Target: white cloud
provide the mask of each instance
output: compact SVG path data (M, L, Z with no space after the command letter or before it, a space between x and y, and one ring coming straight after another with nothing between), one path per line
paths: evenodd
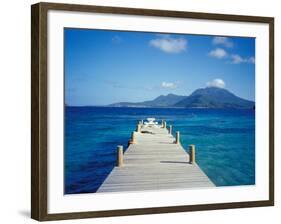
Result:
M244 62L244 60L240 55L234 54L236 55L231 55L231 59L232 59L231 63L235 64L239 64Z
M159 49L166 53L179 53L186 50L187 46L187 40L183 38L172 38L171 36L167 35L156 35L161 38L159 38L153 39L149 41L149 45L151 46Z
M172 82L165 82L165 81L161 83L161 87L164 88L173 89L177 88L177 84Z
M246 63L250 63L254 64L255 63L255 59L254 57L244 58L237 54L233 54L232 56L231 54L231 62L229 63L234 64Z
M229 48L232 47L233 47L233 43L229 38L225 37L221 37L217 36L219 37L214 37L212 43L213 41L213 44L217 45L221 45Z
M207 82L206 85L207 87L211 87L224 88L225 86L225 82L221 79L214 79L214 80Z
M209 56L214 57L220 59L227 57L228 54L227 53L224 49L220 48L216 48L216 49L209 52Z
M124 84L118 81L109 80L105 80L104 83L108 85L109 87L118 89L122 89L139 90L144 90L148 91L156 89L159 89L159 85L155 86L150 86L149 84L144 86L140 85L132 85Z
M255 57L252 57L248 58L248 63L252 63L255 64Z

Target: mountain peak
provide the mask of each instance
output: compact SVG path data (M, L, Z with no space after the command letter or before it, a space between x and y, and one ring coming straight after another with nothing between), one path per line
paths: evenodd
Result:
M208 87L204 88L201 88L196 90L188 97L181 101L176 104L176 106L185 107L197 107L218 108L253 108L255 103L238 97L226 89L225 88L213 87Z
M176 94L170 93L165 96L178 96Z

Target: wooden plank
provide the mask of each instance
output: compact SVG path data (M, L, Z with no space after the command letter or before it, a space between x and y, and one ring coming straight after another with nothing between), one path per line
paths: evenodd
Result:
M111 192L134 191L154 190L165 189L174 189L197 188L216 187L207 176L200 168L197 164L190 164L190 159L189 155L180 144L175 144L175 138L170 134L166 128L162 128L160 125L156 125L149 127L142 125L140 131L140 132L135 133L136 144L131 144L127 149L123 156L124 164L120 167L115 167L105 180L98 190L97 192Z

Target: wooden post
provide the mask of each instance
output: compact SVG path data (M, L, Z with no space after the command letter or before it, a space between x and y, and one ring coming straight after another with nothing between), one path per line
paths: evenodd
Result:
M137 126L137 130L135 131L140 132L141 130L141 124L138 124Z
M123 165L123 147L124 146L120 145L118 146L117 147L117 166L120 167Z
M169 134L172 134L172 125L170 125L169 128Z
M136 138L135 134L136 136L135 132L132 132L131 143L131 144L135 144L136 142Z
M195 145L189 145L190 157L190 163L193 164L195 163Z
M175 143L178 144L180 144L180 132L178 130L176 133L176 139Z
M136 144L137 143L136 140L135 132L136 134L135 130L133 133L132 131L131 138L128 142L128 146L132 144Z
M163 128L166 128L166 121L164 121Z
M163 129L164 126L164 120L162 120L162 124L161 125Z

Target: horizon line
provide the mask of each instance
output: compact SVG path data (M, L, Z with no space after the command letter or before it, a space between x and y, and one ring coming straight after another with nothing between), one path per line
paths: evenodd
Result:
M163 94L157 96L152 99L148 100L143 100L139 102L135 102L123 101L113 102L102 105L68 105L68 103L64 102L65 107L66 106L81 107L100 107L112 107L108 105L119 103L141 103L146 101L150 101L155 99L161 96L165 96L172 95L188 97L189 96L195 91L199 89L213 88L224 89L235 95L235 96L245 100L251 101L255 103L256 103L255 100L243 98L233 93L229 90L223 87L208 86L204 87L200 87L194 90L191 94L187 95L180 95L172 93L171 92L165 95ZM152 107L139 107L140 108L154 108ZM169 107L172 108L180 108L178 107ZM159 107L161 108L169 108L167 107ZM135 108L139 108L137 107L135 107ZM156 108L158 108L158 107L154 107ZM183 108L185 108L184 106Z

